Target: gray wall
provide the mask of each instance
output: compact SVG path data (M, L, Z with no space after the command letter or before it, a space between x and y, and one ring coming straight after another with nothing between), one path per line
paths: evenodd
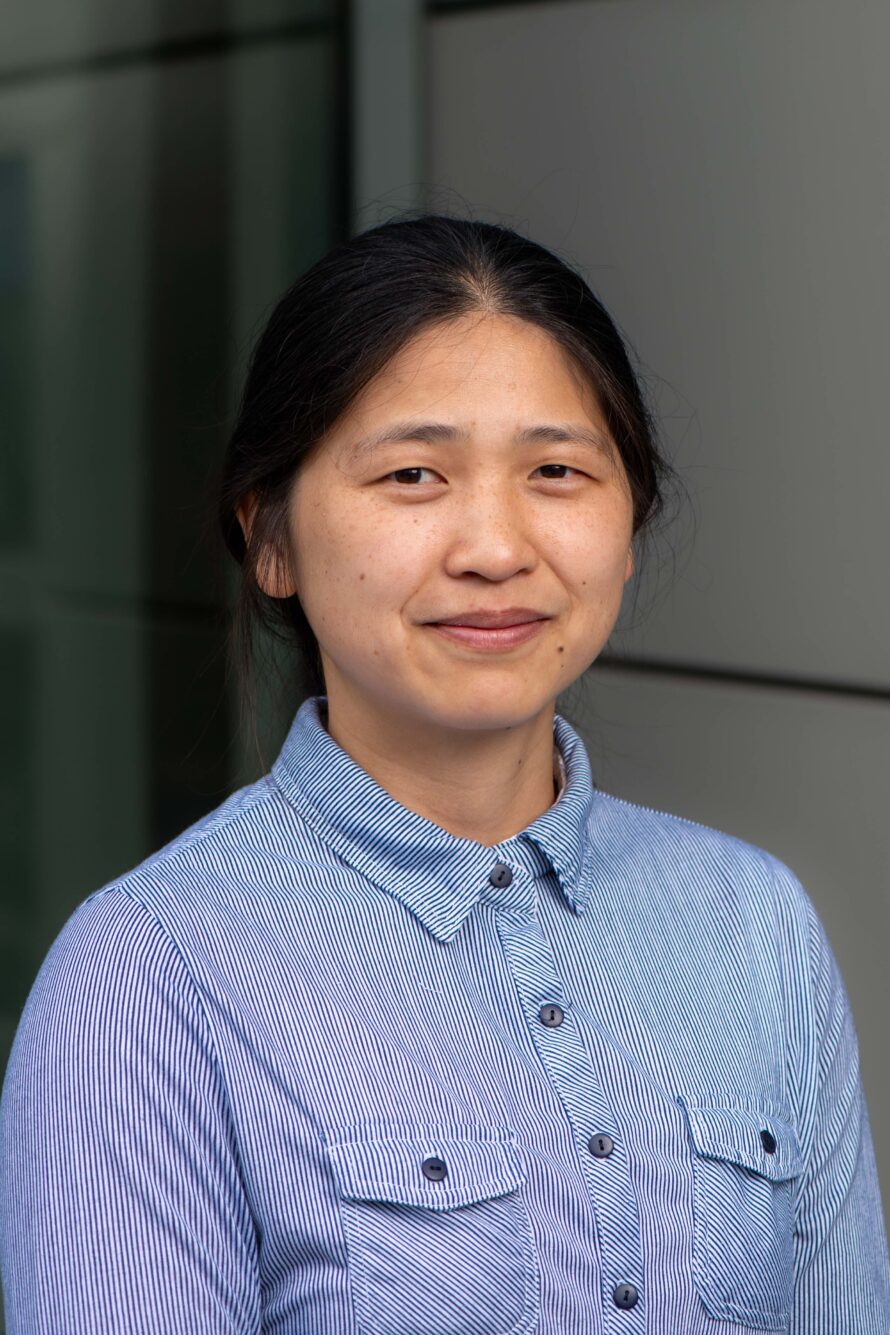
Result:
M661 588L652 565L637 610L629 605L610 650L626 662L596 669L572 703L581 718L598 782L620 795L728 830L772 851L796 870L824 919L847 982L860 1034L864 1074L886 1200L890 1186L890 1081L885 1053L889 998L885 957L890 921L887 763L890 756L890 620L888 606L890 455L884 404L890 300L890 7L862 0L589 0L437 13L427 24L427 178L431 202L515 225L580 265L633 344L691 500L672 537L678 567L662 564Z

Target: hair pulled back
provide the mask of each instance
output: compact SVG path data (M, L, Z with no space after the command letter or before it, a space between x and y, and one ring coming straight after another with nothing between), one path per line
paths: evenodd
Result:
M254 637L261 628L296 646L305 683L314 695L325 692L318 644L297 596L277 599L265 595L257 580L257 561L270 552L287 567L289 551L288 505L293 481L307 455L368 383L409 340L429 326L473 313L503 314L521 318L547 331L564 349L592 385L632 488L634 538L645 532L664 508L663 484L672 471L659 449L655 426L618 329L582 276L552 252L503 225L430 213L399 217L371 228L335 246L297 279L280 298L253 350L237 416L223 462L218 514L226 546L241 566L241 583L233 613L232 636L243 690L253 700ZM236 510L251 492L256 502L248 543L245 539Z

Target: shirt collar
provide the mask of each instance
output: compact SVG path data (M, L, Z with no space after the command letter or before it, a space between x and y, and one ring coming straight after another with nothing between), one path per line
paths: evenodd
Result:
M310 696L299 708L271 772L274 781L311 828L351 866L407 906L439 940L450 940L461 928L468 914L480 900L517 907L525 896L534 896L534 880L552 869L567 903L578 913L584 910L589 889L587 824L594 795L590 766L583 740L562 716L554 714L553 731L562 791L556 802L522 831L492 847L456 836L404 806L385 790L334 741L325 728L326 696ZM488 876L497 863L507 864L515 875L510 887L494 889Z

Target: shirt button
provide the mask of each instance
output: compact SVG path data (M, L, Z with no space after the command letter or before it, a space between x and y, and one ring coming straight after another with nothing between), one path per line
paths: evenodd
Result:
M562 1024L564 1017L564 1012L558 1005L552 1004L546 1004L539 1009L539 1018L544 1025L548 1027L557 1027Z
M635 1306L639 1297L637 1289L631 1284L625 1283L620 1283L613 1291L613 1299L617 1307L623 1310L629 1310Z
M760 1136L764 1151L768 1154L772 1154L776 1152L777 1144L775 1139L768 1129L764 1129L760 1131Z
M504 888L510 885L513 878L513 874L509 866L505 864L497 863L489 874L489 882L494 886L498 888Z
M609 1156L612 1152L614 1147L614 1143L611 1137L606 1134L597 1134L590 1138L588 1145L591 1154L598 1158L604 1158Z
M422 1163L421 1168L423 1173L426 1178L432 1181L440 1181L447 1175L447 1167L444 1161L437 1157L433 1156L425 1159Z

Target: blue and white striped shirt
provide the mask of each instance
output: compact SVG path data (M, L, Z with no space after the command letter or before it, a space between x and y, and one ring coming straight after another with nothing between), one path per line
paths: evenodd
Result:
M2 1109L2 1261L9 1335L357 1332L412 1334L730 1335L753 1330L886 1335L890 1327L890 1271L853 1023L837 965L807 895L786 867L762 850L692 822L625 802L595 789L583 740L558 713L553 736L566 778L559 800L522 832L492 847L454 836L395 801L327 734L320 695L304 702L270 774L241 790L151 858L82 902L56 939L29 994L4 1082Z

